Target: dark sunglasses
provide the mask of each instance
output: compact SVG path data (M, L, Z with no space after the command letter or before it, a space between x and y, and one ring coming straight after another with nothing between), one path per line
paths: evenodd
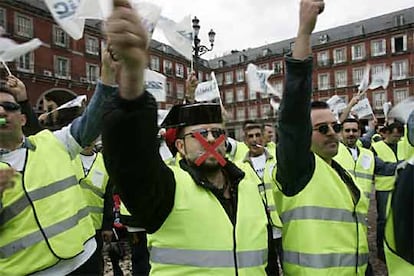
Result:
M21 108L19 104L13 102L9 102L5 101L6 102L0 102L0 106L4 108L5 111L16 111L21 109L19 108Z
M184 136L182 137L190 136L194 138L195 137L194 134L197 133L198 133L205 138L209 137L208 136L209 131L215 139L219 138L221 135L225 134L225 130L220 128L205 129L201 128L203 129L196 129L191 132L184 134Z
M329 131L329 128L332 128L335 133L339 133L341 130L342 129L342 125L338 123L331 124L327 124L325 123L323 124L322 124L317 127L313 128L313 130L316 130L322 134L326 135Z
M352 133L357 133L358 131L358 129L352 128L350 129L344 129L343 131L347 133L354 132Z
M252 138L256 137L257 138L261 137L261 133L256 133L254 134L248 134L247 136L248 138Z

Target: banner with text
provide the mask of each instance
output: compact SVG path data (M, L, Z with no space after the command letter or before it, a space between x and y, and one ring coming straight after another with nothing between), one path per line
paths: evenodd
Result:
M166 77L163 75L157 72L147 69L146 68L144 77L145 81L145 89L152 94L155 98L157 102L165 102L166 100Z
M220 93L218 85L214 72L212 72L211 75L211 80L203 82L198 84L195 91L195 100L200 102L205 101L211 101L215 99L220 98Z

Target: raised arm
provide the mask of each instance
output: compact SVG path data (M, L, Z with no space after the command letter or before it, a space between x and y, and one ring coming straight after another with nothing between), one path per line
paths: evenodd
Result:
M310 106L312 87L312 63L310 37L315 26L318 13L323 9L324 5L323 1L309 0L302 0L300 6L300 20L299 29L292 56L286 58L287 75L286 78L286 86L281 103L280 110L278 133L279 141L277 149L277 181L281 184L283 193L287 195L293 195L299 192L306 184L311 177L314 167L314 160L313 155L310 150L311 146L311 137L312 133L310 115Z
M174 202L175 186L174 176L171 171L162 160L159 154L159 145L157 137L158 130L157 123L157 105L154 98L143 89L143 82L144 69L147 63L147 36L134 10L128 7L127 1L114 1L115 6L114 11L107 23L107 33L109 41L121 66L120 91L120 99L109 109L104 118L103 140L105 164L109 175L119 189L122 200L129 211L139 223L143 227L150 233L156 231L163 223L170 212Z

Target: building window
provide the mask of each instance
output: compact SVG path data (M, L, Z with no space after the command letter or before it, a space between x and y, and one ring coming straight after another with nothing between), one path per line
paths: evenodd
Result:
M226 111L228 121L229 120L234 120L234 113L233 108L228 108Z
M263 64L260 64L259 67L260 70L269 70L269 64L267 63Z
M399 103L407 98L408 98L408 88L404 88L400 89L395 89L393 94L394 96L394 105L398 104Z
M53 34L54 44L63 47L68 47L69 43L69 36L59 27L55 25L53 25Z
M347 71L343 70L339 71L336 71L335 74L335 83L336 87L340 88L341 87L346 87L347 85Z
M359 85L361 82L364 76L365 69L364 67L360 67L358 68L353 68L353 84L355 85Z
M324 51L322 52L318 52L317 57L318 65L321 66L328 66L329 64L329 55L328 51Z
M253 120L257 118L258 117L257 114L257 106L250 106L248 110L248 119L252 119Z
M404 15L402 14L398 15L397 14L394 18L394 25L395 27L404 25Z
M240 102L241 102L245 100L245 91L244 87L240 87L236 89L237 101Z
M236 113L237 120L240 120L241 121L245 119L245 108L243 107L238 107L237 110L237 115Z
M245 70L243 69L238 69L236 72L236 76L237 82L243 82L245 77Z
M346 48L344 47L342 48L340 48L334 49L334 63L336 64L346 62Z
M289 46L290 51L293 51L295 44L295 42L290 42L290 48Z
M223 85L223 74L221 73L217 74L216 75L216 79L219 86L222 85Z
M35 53L31 52L21 56L17 59L17 63L16 66L18 71L33 73L34 71L34 54Z
M261 116L269 116L273 115L271 113L271 106L269 104L265 104L261 106Z
M278 62L273 62L272 66L273 68L273 73L276 74L283 74L283 61L276 61Z
M382 74L382 72L383 72L385 68L385 64L376 64L371 66L371 77L374 78L374 76L379 75L377 74Z
M407 35L401 35L393 37L392 36L391 43L391 47L392 53L398 53L407 51Z
M383 108L383 104L387 101L386 94L386 92L384 91L374 91L373 93L372 91L373 104L373 108L377 110L379 110Z
M57 78L66 79L70 79L70 60L66 58L57 56L55 56L54 59L54 67L55 75Z
M150 66L151 70L158 71L159 73L160 69L159 57L155 56L151 56L150 59Z
M204 80L204 73L201 71L199 71L198 74L198 80L199 82L203 82Z
M375 40L371 41L371 56L376 57L374 56L379 56L387 54L386 53L386 40L384 39L378 39L380 40Z
M184 99L184 85L182 84L177 84L177 98L180 99Z
M6 25L6 10L2 8L0 8L0 27L2 27L5 32L7 30Z
M233 73L231 70L230 72L226 72L225 75L225 81L224 79L225 84L232 84L233 82Z
M166 94L170 96L172 95L172 83L169 81L167 81L166 84Z
M328 42L329 38L330 37L326 34L322 34L324 35L320 35L319 38L319 42L320 44L324 44Z
M318 89L320 90L324 90L329 89L329 73L318 74Z
M399 60L401 61L396 61L392 63L392 79L395 80L406 79L408 75L408 60Z
M20 36L30 38L34 37L33 36L33 22L32 18L16 13L15 16L15 33Z
M359 43L361 44L352 45L351 51L352 53L352 59L353 61L357 60L361 60L365 58L365 44L363 43Z
M176 63L176 76L182 78L184 78L184 65L182 64Z
M219 68L223 68L225 64L224 60L219 60L218 63Z
M234 101L234 94L232 89L228 89L230 90L226 90L225 93L225 102L228 103L233 103Z
M92 83L96 83L98 79L100 74L99 71L99 66L95 64L91 64L87 63L86 66L86 77L88 81Z
M267 48L265 48L264 50L263 48L262 55L264 57L268 55L271 54L271 50Z
M168 60L164 60L163 62L163 66L164 74L171 76L173 75L173 67L172 62Z
M95 37L89 36L85 36L85 44L86 42L85 49L86 53L93 55L99 55L99 39Z

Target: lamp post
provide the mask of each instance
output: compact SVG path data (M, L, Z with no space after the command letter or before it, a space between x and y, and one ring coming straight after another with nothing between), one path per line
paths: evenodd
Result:
M199 57L204 54L210 51L212 51L214 44L215 37L216 33L211 29L208 34L210 45L210 47L205 46L200 44L202 42L201 41L198 36L199 34L200 26L199 24L200 20L196 17L195 16L192 20L192 26L194 33L194 39L193 43L194 43L193 47L194 57L194 70L197 74L197 66Z

